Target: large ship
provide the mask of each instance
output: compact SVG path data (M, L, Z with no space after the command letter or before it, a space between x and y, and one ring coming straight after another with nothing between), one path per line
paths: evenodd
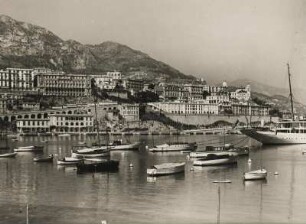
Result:
M293 98L291 86L291 81L290 77L291 77L289 64L287 64L288 68L289 85L290 95L291 107L292 119L282 120L276 123L275 127L268 130L258 130L251 128L242 129L241 132L246 135L264 144L268 145L287 144L306 144L306 120L295 120L293 110L293 102L292 98Z

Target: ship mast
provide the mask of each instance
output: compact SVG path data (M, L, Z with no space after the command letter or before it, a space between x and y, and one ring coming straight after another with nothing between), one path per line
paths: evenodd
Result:
M289 63L287 63L288 71L289 86L290 93L289 97L290 95L291 107L292 119L294 122L294 118L293 103L293 97L291 83L291 79L290 68Z

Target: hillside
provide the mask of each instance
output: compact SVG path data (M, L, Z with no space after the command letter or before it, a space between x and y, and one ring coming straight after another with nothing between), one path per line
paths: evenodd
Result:
M193 79L193 77L187 76L177 70L162 62L155 60L146 54L115 42L106 42L96 45L85 45L73 40L69 40L65 41L47 29L27 23L17 21L5 15L0 15L0 68L11 67L16 67L29 68L42 66L58 70L62 70L66 72L83 73L98 73L116 70L120 71L125 75L130 75L138 72L145 75L147 79L153 79L163 77L167 79L178 78L184 78Z
M251 85L252 92L256 92L273 98L276 97L276 99L280 97L277 96L281 96L287 98L288 98L289 94L289 87L287 88L282 88L276 87L258 82L253 80L245 79L237 79L239 80L235 80L228 83L230 86L243 87L244 87L249 84ZM300 102L304 104L306 104L306 89L294 89L293 87L293 92L294 100Z
M260 93L256 92L252 92L252 99L257 98L269 104L274 108L279 108L280 110L284 110L291 111L291 106L290 102L289 97L285 97L281 95L278 95L270 96ZM306 114L306 106L298 102L294 101L293 106L294 104L294 108L298 114Z

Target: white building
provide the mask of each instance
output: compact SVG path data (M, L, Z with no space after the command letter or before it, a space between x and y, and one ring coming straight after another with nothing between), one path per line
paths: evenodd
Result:
M182 114L188 115L189 114L219 114L219 108L217 104L210 104L205 101L194 101L192 102L164 102L148 103L152 110L157 111L162 111L167 113Z
M113 90L116 86L117 85L121 82L122 78L122 76L121 72L113 71L115 72L107 72L106 75L93 75L92 77L95 81L97 87L101 89Z
M0 88L3 89L16 90L20 91L33 90L34 84L34 74L33 69L12 68L8 68L5 70L0 70Z
M235 91L230 93L230 98L233 99L237 99L239 101L245 101L245 102L250 100L251 94L251 90L250 85L247 85L246 88L242 89L243 88L238 89Z
M139 104L120 104L119 107L120 115L127 121L139 121Z

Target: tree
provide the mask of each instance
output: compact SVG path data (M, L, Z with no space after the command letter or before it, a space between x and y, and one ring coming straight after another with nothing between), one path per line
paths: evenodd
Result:
M159 96L157 94L150 91L143 91L136 93L134 97L135 102L140 103L157 102L159 100Z
M210 96L210 93L209 92L205 90L204 92L203 90L203 97L205 100L207 96Z
M276 116L281 117L281 114L278 108L271 108L273 109L269 110L269 115L272 116Z

